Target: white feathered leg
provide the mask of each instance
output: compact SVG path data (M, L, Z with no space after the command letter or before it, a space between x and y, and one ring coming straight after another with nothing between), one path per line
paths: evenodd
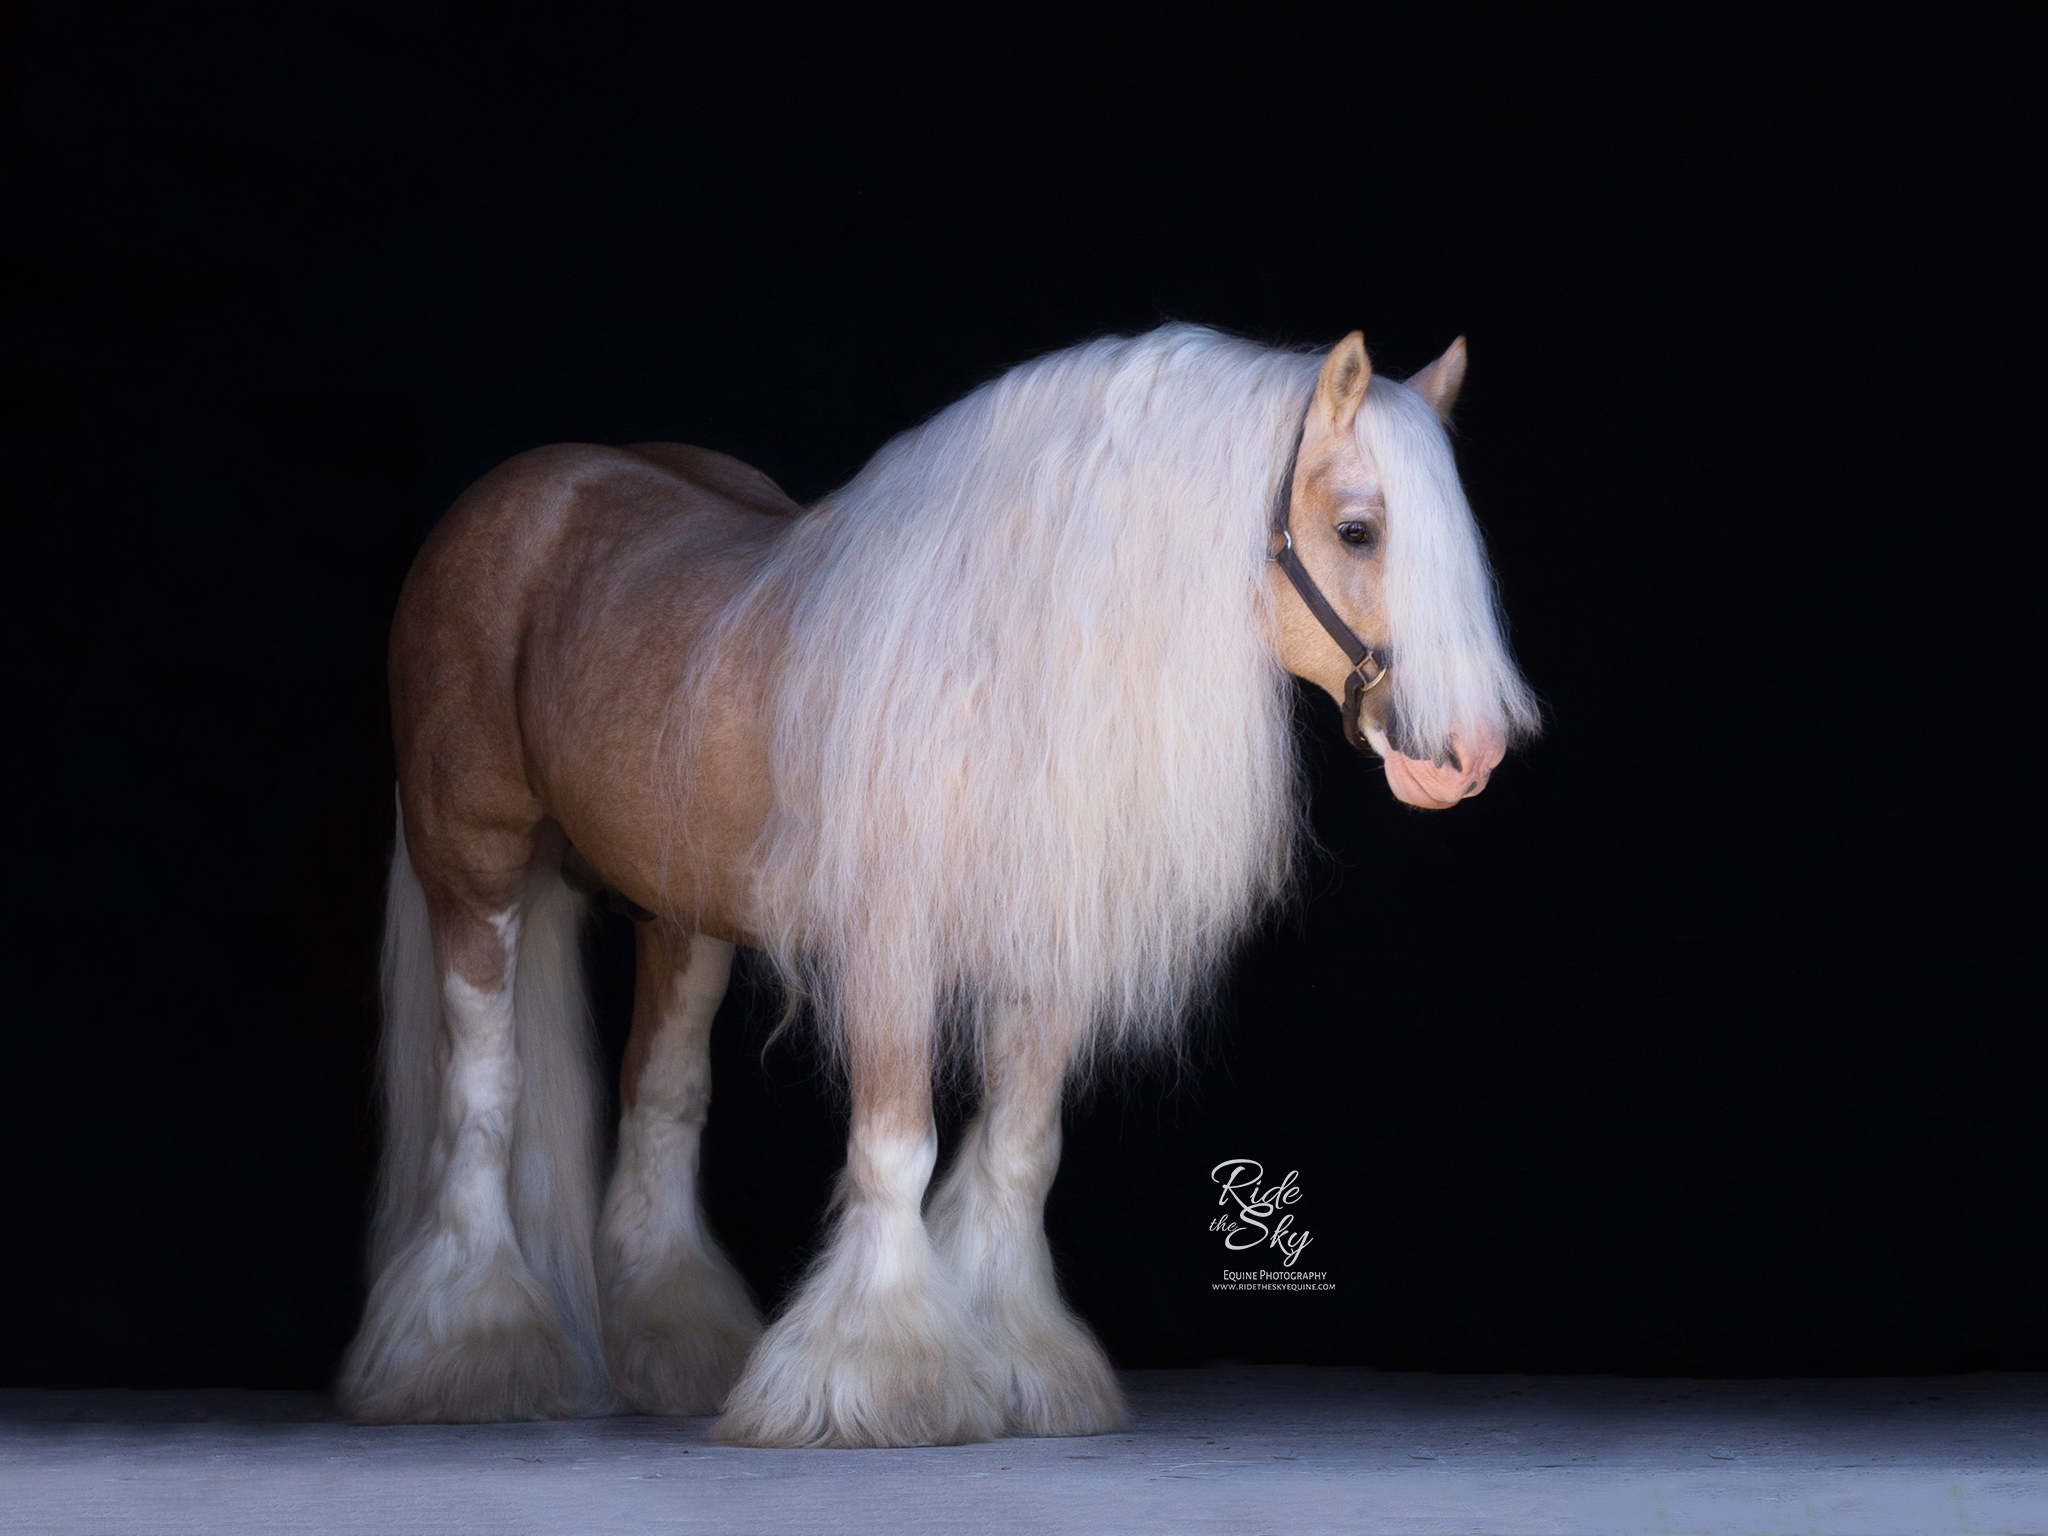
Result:
M503 962L500 973L482 986L451 969L442 970L437 1061L438 1125L417 1172L400 1168L396 1176L421 1179L410 1202L419 1216L404 1236L393 1233L392 1249L373 1285L364 1320L344 1365L342 1396L357 1419L370 1422L480 1422L566 1416L590 1401L590 1385L563 1334L554 1301L519 1249L510 1202L514 1127L522 1096L513 991L522 915L516 906L487 920Z
M728 982L734 950L724 942L650 923L640 925L633 1027L622 1077L618 1159L605 1203L598 1245L606 1346L616 1389L625 1406L650 1414L700 1415L717 1412L762 1328L749 1290L706 1226L698 1198L699 1149L711 1095L709 1046L712 1024Z
M794 1300L762 1337L730 1397L716 1434L729 1443L765 1446L883 1447L987 1441L1004 1433L995 1364L961 1290L931 1245L920 1209L937 1157L931 1102L931 1010L928 998L921 1007L847 1007L852 1118L848 1161L839 1185L834 1230Z
M1032 1436L1086 1435L1116 1430L1128 1423L1128 1413L1110 1363L1097 1341L1061 1298L1043 1223L1043 1206L1058 1167L1061 1143L1060 1104L1072 1037L1017 1008L994 1011L984 1031L985 1081L981 1106L931 1207L928 1219L939 1251L968 1293L979 1330L989 1340L999 1360L1008 1433Z

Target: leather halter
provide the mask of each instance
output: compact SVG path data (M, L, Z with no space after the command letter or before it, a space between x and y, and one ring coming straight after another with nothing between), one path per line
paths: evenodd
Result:
M1306 425L1306 409L1276 493L1272 531L1282 542L1267 558L1279 564L1305 605L1352 664L1346 680L1342 714L1345 739L1360 752L1374 752L1358 726L1363 697L1386 680L1392 661L1385 653L1365 644L1331 606L1294 549L1290 529L1293 484Z

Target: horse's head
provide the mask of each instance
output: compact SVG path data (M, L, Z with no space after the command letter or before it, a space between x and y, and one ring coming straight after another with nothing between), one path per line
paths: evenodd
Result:
M1442 810L1480 791L1512 740L1536 728L1535 704L1506 650L1484 550L1459 484L1444 424L1463 379L1467 359L1462 338L1406 384L1374 377L1360 333L1339 341L1324 361L1305 418L1287 504L1276 519L1274 589L1281 660L1288 670L1324 688L1344 707L1348 737L1382 757L1391 790L1410 805Z

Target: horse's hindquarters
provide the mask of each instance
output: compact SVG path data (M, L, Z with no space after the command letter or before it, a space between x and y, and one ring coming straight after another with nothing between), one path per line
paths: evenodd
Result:
M402 792L417 844L452 867L509 862L542 817L559 822L597 878L640 907L724 938L746 937L752 883L746 861L768 812L766 756L755 714L764 662L752 645L708 656L709 634L789 523L767 510L777 492L758 472L703 451L658 444L676 463L618 450L566 446L521 456L475 486L436 530L408 578L393 631L391 659L395 736Z

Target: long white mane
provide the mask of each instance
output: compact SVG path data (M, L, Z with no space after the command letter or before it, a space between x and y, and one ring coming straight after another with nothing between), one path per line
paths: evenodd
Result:
M1019 366L886 445L854 479L803 517L724 616L714 645L768 644L773 813L758 851L758 937L786 981L817 1004L828 1041L849 1006L923 1020L935 1004L1016 1001L1105 1045L1164 1040L1257 912L1284 889L1301 809L1287 681L1271 650L1265 559L1272 498L1318 370L1317 355L1263 347L1195 326L1171 325L1141 336L1093 341ZM1481 700L1497 720L1524 696L1499 640L1487 570L1441 433L1412 392L1375 380L1359 429L1381 464L1389 506L1389 597L1394 621L1450 655L1422 666L1397 634L1398 702L1414 733L1446 732ZM1414 617L1446 605L1431 571L1468 591L1447 622ZM792 605L774 640L752 621L772 594Z

